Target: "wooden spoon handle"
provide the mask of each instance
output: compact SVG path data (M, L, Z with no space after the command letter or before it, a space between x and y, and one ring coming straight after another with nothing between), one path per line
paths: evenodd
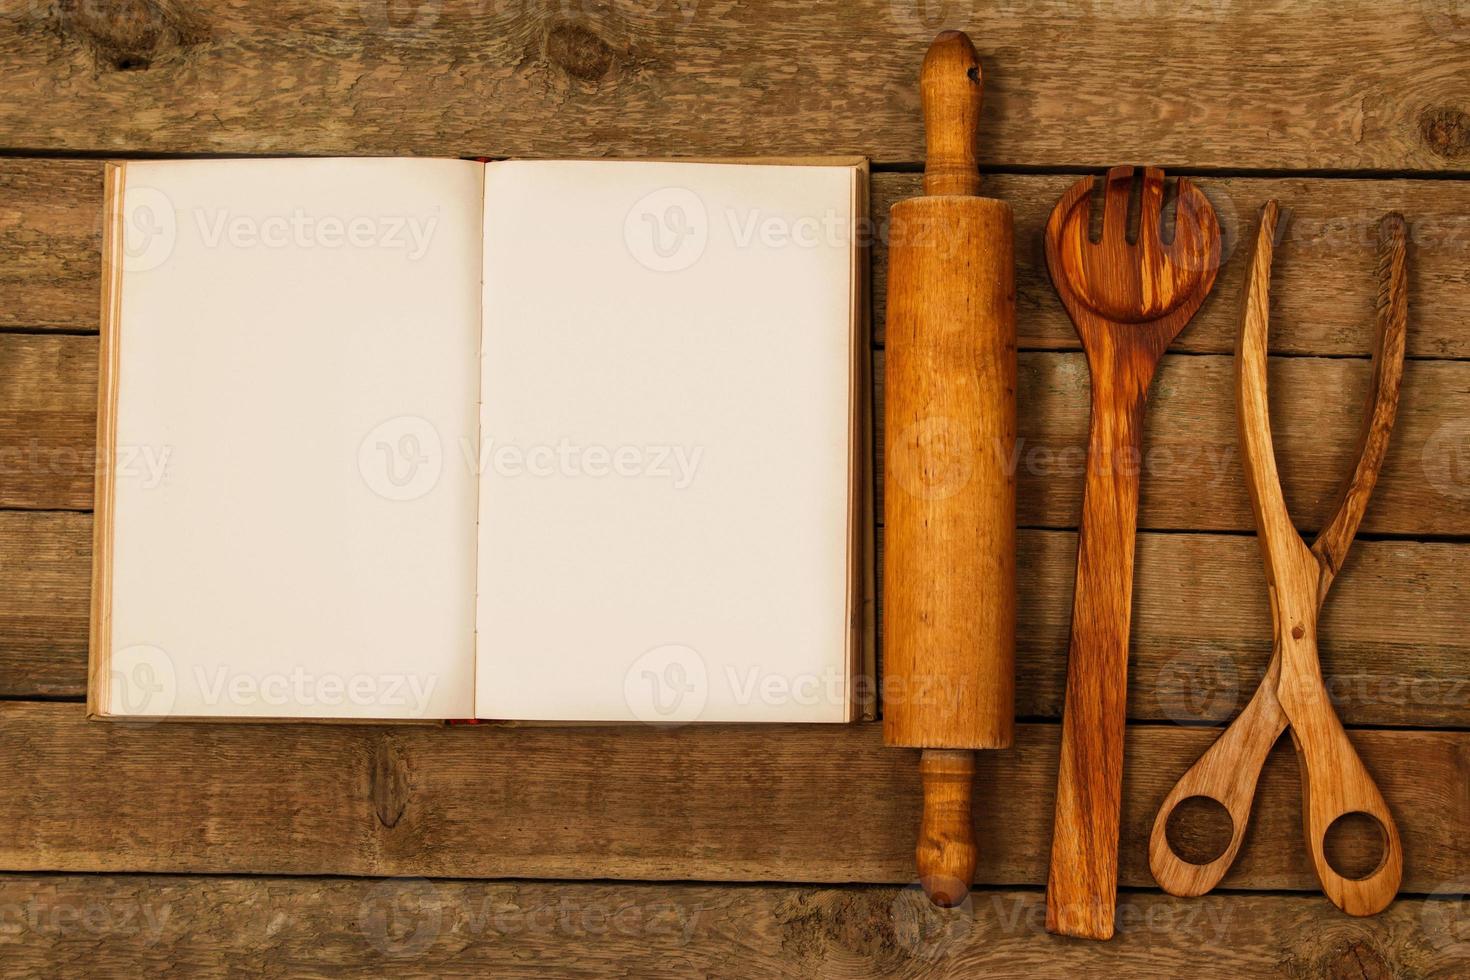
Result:
M944 31L932 43L923 62L920 84L926 139L926 162L923 185L925 195L978 195L980 188L977 147L983 90L978 55L969 37L960 31Z
M921 754L920 769L923 792L923 808L915 859L921 885L932 901L941 906L951 907L963 901L973 880L977 853L971 812L975 754L970 750L926 749Z
M1110 939L1114 930L1131 597L1145 393L1154 368L1153 360L1132 362L1121 356L1111 365L1092 363L1092 404L1086 481L1079 540L1054 826L1047 894L1047 928L1050 932L1096 939Z

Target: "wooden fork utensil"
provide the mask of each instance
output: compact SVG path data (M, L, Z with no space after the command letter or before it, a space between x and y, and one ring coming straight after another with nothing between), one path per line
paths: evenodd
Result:
M1105 940L1113 935L1125 720L1125 698L1135 536L1145 397L1163 352L1191 319L1212 288L1220 261L1221 237L1214 210L1202 192L1187 180L1179 179L1173 241L1163 241L1164 172L1150 167L1143 172L1136 240L1128 241L1127 226L1135 169L1115 167L1105 177L1101 241L1088 240L1093 178L1080 180L1065 193L1050 216L1045 232L1045 253L1052 282L1079 335L1087 357L1091 381L1091 419L1074 596L1055 817L1047 895L1047 930L1056 933Z
M1351 915L1371 915L1387 907L1398 890L1402 872L1402 848L1397 828L1386 804L1337 717L1325 689L1318 654L1318 617L1325 597L1346 556L1383 463L1395 417L1402 373L1407 325L1406 231L1402 216L1390 213L1379 223L1377 325L1371 394L1360 442L1360 455L1335 512L1309 548L1294 528L1285 505L1274 457L1267 401L1267 343L1270 271L1279 214L1275 201L1265 204L1249 271L1235 356L1238 422L1244 466L1269 586L1273 627L1273 652L1264 679L1243 711L1182 778L1165 799L1153 825L1149 850L1152 873L1164 891L1181 896L1198 896L1214 888L1232 864L1244 838L1256 784L1267 755L1284 729L1290 728L1299 764L1306 841L1323 890L1334 904ZM1198 865L1179 858L1167 840L1167 823L1177 804L1198 796L1220 802L1232 820L1232 836L1222 855ZM1347 878L1330 867L1323 844L1333 822L1353 813L1367 814L1381 827L1383 851L1377 867L1363 878Z

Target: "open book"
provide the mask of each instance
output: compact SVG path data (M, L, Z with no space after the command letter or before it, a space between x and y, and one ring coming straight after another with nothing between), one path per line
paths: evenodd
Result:
M285 159L133 162L107 167L98 464L89 711L99 717L291 719L840 722L856 717L855 685L870 647L865 465L866 355L859 221L865 218L866 168L860 160L747 163Z

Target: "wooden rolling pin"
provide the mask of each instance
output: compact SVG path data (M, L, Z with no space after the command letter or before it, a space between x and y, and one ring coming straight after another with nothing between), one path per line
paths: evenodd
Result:
M887 326L885 511L887 542L884 599L884 743L923 750L920 763L924 802L916 856L920 883L933 901L944 906L962 902L973 879L976 857L971 807L975 749L1008 748L1014 731L1015 523L1014 445L1016 368L1012 210L1006 202L978 197L977 136L983 86L976 51L965 33L948 31L935 38L922 65L921 88L926 134L925 195L892 206Z

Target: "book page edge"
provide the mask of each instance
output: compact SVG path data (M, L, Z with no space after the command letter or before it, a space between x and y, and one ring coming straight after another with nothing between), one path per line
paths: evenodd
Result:
M126 163L108 163L104 168L103 229L98 367L98 390L94 496L88 677L86 710L89 718L110 718L111 588L112 565L114 465L118 384L119 332L121 315L123 256L122 210L126 185Z
M561 157L539 158L510 157L494 158L474 158L489 166L509 162L541 163L560 162L658 163L720 164L735 165L847 167L859 170L866 177L869 171L870 158L860 155L839 155L830 156L810 155L780 156L690 156L608 157Z
M849 604L849 722L877 720L875 499L872 454L873 426L873 384L871 342L870 235L866 234L869 214L870 168L864 157L853 170L852 329L852 354L851 417L854 430L849 441L852 460L850 467Z

